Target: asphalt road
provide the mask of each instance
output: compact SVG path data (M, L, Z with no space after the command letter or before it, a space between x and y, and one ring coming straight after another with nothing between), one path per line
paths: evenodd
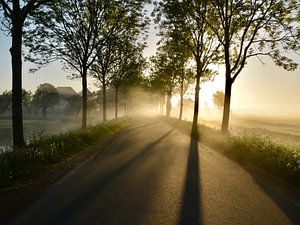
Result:
M35 225L131 225L165 225L170 224L187 225L202 224L223 225L227 224L238 225L279 225L300 224L300 209L298 205L284 195L275 187L261 179L248 173L236 163L196 142L193 138L184 135L169 125L154 119L149 119L138 122L123 130L110 147L94 159L78 167L56 184L35 204L16 220L14 224Z

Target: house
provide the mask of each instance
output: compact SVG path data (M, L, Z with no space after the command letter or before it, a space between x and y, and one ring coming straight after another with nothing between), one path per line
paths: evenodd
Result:
M57 87L56 89L58 93L61 98L67 98L72 96L76 96L79 94L71 87Z

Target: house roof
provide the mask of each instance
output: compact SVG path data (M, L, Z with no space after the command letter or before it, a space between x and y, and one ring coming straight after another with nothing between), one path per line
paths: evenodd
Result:
M57 87L56 89L59 95L62 96L68 96L66 97L77 95L79 94L71 87Z

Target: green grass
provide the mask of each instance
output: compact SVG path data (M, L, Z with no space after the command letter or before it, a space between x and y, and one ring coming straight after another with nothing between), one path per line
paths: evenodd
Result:
M249 163L258 167L273 175L299 186L300 184L300 151L299 146L282 144L272 141L271 138L265 135L246 129L238 133L230 134L226 136L222 135L220 131L203 125L198 126L199 139L202 143L216 150L220 151L224 154L240 162ZM190 135L191 127L191 122L185 121L179 121L175 119L168 119L167 121L181 130Z
M0 188L16 185L41 174L53 168L56 164L64 161L76 154L99 142L104 138L112 134L124 126L127 120L122 119L120 120L115 120L94 126L89 127L86 129L79 129L60 134L36 137L29 141L26 147L21 149L8 151L0 155Z

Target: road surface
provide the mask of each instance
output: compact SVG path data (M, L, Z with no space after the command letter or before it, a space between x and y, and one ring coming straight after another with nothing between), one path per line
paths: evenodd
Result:
M279 225L300 224L300 209L298 205L286 197L277 189L263 180L248 173L236 163L198 143L193 139L181 133L169 125L151 118L133 124L121 132L117 138L108 149L92 160L76 168L55 185L35 204L22 215L15 220L14 224L34 225L135 225L184 225L204 224L221 225L229 224L236 225Z

